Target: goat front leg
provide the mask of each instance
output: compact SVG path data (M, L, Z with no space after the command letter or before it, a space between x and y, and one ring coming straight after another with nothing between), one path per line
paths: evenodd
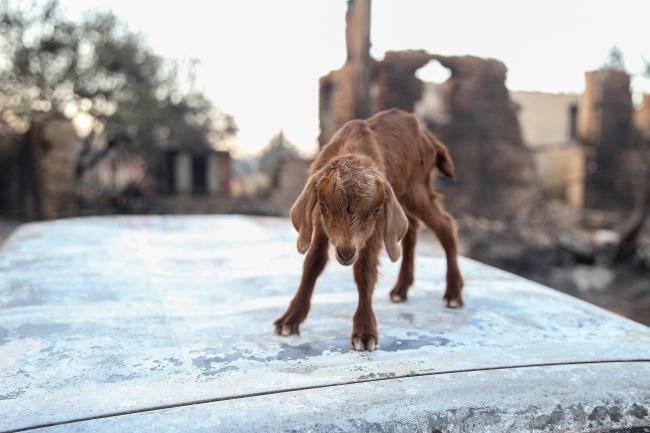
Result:
M379 262L378 255L381 245L381 235L377 229L367 242L365 247L361 251L358 259L354 265L354 278L357 285L359 297L358 307L353 318L353 331L351 337L351 343L355 350L359 351L366 350L373 351L379 342L376 320L372 306L372 296L377 279Z
M407 294L410 287L414 281L414 263L415 247L417 238L418 222L415 218L407 215L409 224L407 233L402 240L402 250L403 250L401 267L399 273L398 279L396 284L390 293L390 298L392 302L403 302L407 300Z
M275 334L285 336L293 334L299 334L299 326L306 318L310 309L310 303L316 281L319 276L322 272L328 260L328 244L329 240L323 229L321 222L318 219L315 225L314 236L303 265L303 272L300 285L296 294L290 304L287 310L279 319L274 322L274 330Z

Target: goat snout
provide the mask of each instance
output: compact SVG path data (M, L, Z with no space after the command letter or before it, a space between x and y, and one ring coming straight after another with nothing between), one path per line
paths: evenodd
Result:
M348 248L344 248L338 247L336 248L339 258L339 262L344 265L348 265L352 264L352 260L354 257L356 252L356 248L352 247Z
M338 252L342 259L347 260L353 256L356 251L356 248L343 248L337 247Z

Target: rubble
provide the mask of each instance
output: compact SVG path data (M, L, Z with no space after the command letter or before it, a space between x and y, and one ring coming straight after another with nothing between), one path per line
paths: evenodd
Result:
M457 219L460 251L464 255L535 281L615 312L650 326L650 283L646 277L650 268L650 227L646 227L640 236L631 255L623 260L617 260L615 252L620 238L620 232L602 227L619 227L626 215L620 213L588 210L577 212L561 201L556 199L537 209L536 213L525 218L512 220L504 229L488 220L482 220L465 215Z
M572 273L573 280L580 292L595 291L603 291L611 284L616 274L609 268L600 266L593 266L579 265L574 268Z

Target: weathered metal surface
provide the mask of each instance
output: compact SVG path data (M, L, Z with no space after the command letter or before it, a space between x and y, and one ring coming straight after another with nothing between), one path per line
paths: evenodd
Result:
M76 431L95 432L128 431L151 432L215 431L232 432L375 432L516 433L538 431L603 432L642 433L641 425L650 427L648 412L650 408L650 363L620 363L523 368L431 375L305 390L180 407L88 421L45 429L47 433Z
M303 257L295 251L296 234L285 219L223 216L219 217L134 217L74 219L21 226L0 251L0 431L28 428L100 416L258 394L438 373L538 365L641 360L650 361L650 329L562 294L470 260L460 260L466 282L465 309L452 310L442 307L445 261L435 251L421 246L416 261L416 283L406 304L391 304L387 298L399 266L384 259L374 302L380 333L380 345L374 353L351 351L349 337L357 296L350 269L331 262L318 282L310 314L300 336L282 337L272 335L271 322L284 312L299 282ZM488 407L491 398L476 407ZM630 362L636 369L648 366ZM394 405L403 399L397 393Z

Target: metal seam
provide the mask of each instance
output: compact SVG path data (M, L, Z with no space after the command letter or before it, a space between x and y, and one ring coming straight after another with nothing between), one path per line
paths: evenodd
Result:
M273 391L264 391L233 396L199 400L191 402L170 404L113 413L44 424L5 431L0 433L15 433L57 426L84 422L107 418L117 417L141 413L153 412L162 410L227 401L276 394L281 394L314 389L320 389L374 382L451 374L487 371L543 367L621 363L650 363L650 359L634 359L628 360L584 361L553 363L545 363L503 367L489 367L448 371L420 373L409 375L375 378L364 380L357 380L331 384L298 387Z

